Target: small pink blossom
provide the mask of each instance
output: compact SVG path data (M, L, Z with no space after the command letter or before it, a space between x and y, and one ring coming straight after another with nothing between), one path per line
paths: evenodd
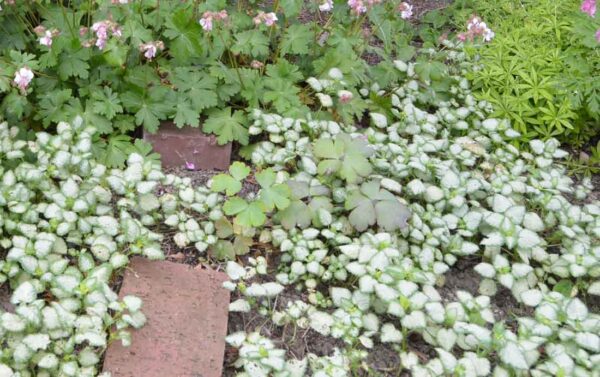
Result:
M254 17L253 21L255 25L259 25L262 23L269 27L274 25L278 19L275 13L274 12L266 13L262 11L259 11L257 15L257 16Z
M333 7L334 5L332 0L326 0L320 5L319 6L319 10L322 12L329 12L333 10Z
M185 161L185 168L188 170L196 170L195 164L192 162Z
M58 30L54 29L55 30L50 30L46 29L43 25L38 25L38 26L34 28L34 32L40 37L39 42L40 44L49 48L51 47L53 40L53 38L59 34Z
M27 67L22 67L15 73L14 82L19 88L24 93L32 80L34 76L33 71Z
M350 102L352 100L353 96L352 92L345 90L341 90L338 92L338 96L339 100L342 104L346 104Z
M203 29L208 32L213 30L213 20L220 21L226 21L228 17L227 10L222 10L218 12L213 12L209 11L205 12L199 22Z
M595 34L596 39L598 42L599 44L600 42L600 29L598 29Z
M111 0L111 3L114 4L128 4L129 2L129 0Z
M207 17L205 14L199 21L200 24L205 31L212 31L213 28L212 17Z
M256 69L260 69L265 65L261 62L256 60L253 60L250 64L251 68Z
M164 48L164 43L161 41L155 41L151 42L145 43L139 46L140 51L144 53L144 57L149 60L151 60L155 57L158 50L163 50Z
M467 24L467 32L459 33L457 37L460 41L467 41L465 40L473 41L477 37L481 37L485 42L489 42L495 37L495 33L488 27L486 23L482 21L479 17L473 15L469 20Z
M39 39L39 42L40 44L49 48L51 47L53 40L52 38L53 36L51 31L47 30L44 35L44 36Z
M106 43L109 37L109 33L117 38L122 36L122 31L119 25L110 20L103 20L93 24L91 29L96 35L96 40L95 44L101 51L106 45ZM81 28L80 31L81 34Z
M360 15L367 12L367 8L363 2L362 0L348 0L347 5L351 8L351 12L356 15Z
M409 19L412 17L413 13L413 9L412 5L411 5L406 2L401 2L399 6L398 7L398 11L400 12L402 20L403 19Z
M583 1L580 8L582 12L587 13L590 17L595 17L596 11L596 0L583 0Z

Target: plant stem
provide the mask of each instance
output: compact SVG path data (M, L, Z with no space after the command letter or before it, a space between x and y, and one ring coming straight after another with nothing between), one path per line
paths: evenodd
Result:
M224 39L221 32L218 33L224 48L227 50L229 58L235 70L239 80L242 89L245 89L245 87L237 62L232 53L230 49L230 48L227 47Z

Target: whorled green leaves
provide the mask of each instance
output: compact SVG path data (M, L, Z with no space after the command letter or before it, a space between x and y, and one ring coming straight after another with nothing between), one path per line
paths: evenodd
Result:
M321 139L316 141L313 145L313 151L315 156L320 160L318 164L318 170L319 174L327 176L338 176L350 183L355 183L360 181L372 172L372 167L367 158L373 154L373 151L365 140L361 138L353 138L349 135L345 134L339 134L333 139Z
M375 224L387 231L391 231L406 228L411 215L409 208L398 200L394 194L382 188L378 180L371 180L363 183L358 187L350 191L345 203L346 210L350 210L349 221L358 231L363 231Z

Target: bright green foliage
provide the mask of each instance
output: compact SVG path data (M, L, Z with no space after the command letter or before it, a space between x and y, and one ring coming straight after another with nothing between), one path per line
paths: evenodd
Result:
M371 165L367 159L373 152L364 139L352 139L351 135L342 134L338 134L334 140L326 139L321 139L316 141L313 146L315 156L320 159L318 166L319 174L326 175L336 175L350 183L354 183L358 182L371 173L372 169Z
M278 182L276 174L272 169L265 169L255 174L255 178L260 186L260 190L255 201L245 199L239 196L233 196L239 193L242 188L244 180L248 177L250 170L247 166L240 162L234 162L229 169L229 174L217 174L211 181L211 190L215 192L225 192L230 198L223 204L223 212L229 216L235 216L234 222L234 226L238 226L244 229L256 228L264 224L266 220L266 214L276 209L283 210L289 206L291 193L290 189L286 184Z
M289 186L283 183L276 183L276 175L274 171L270 169L267 169L260 172L255 175L257 181L261 187L259 198L262 202L267 210L272 210L276 208L282 210L289 206L290 202L289 198L291 194Z
M568 0L528 0L476 1L462 0L463 5L478 13L496 33L494 40L480 49L471 51L479 68L468 74L479 91L479 97L488 101L494 105L494 116L510 119L514 126L522 135L520 141L525 142L532 139L556 137L577 147L584 144L600 131L600 46L593 37L600 23L579 10L580 2Z
M205 132L218 134L217 140L221 145L235 140L244 145L248 143L248 134L246 129L243 125L245 119L243 114L240 110L232 111L229 107L222 109L216 109L208 113L208 119L204 122L203 129Z
M250 170L247 166L240 162L234 162L229 169L230 175L226 174L219 174L213 177L211 187L212 191L219 192L225 192L228 196L232 196L236 194L241 190L242 186L242 181L250 174Z

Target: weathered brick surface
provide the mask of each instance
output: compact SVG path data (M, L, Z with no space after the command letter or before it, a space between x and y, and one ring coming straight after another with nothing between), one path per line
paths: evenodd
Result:
M170 122L163 122L160 127L157 133L153 134L144 131L144 139L152 144L155 151L160 154L163 166L167 168L176 167L184 167L186 162L193 163L197 169L214 169L227 170L230 164L232 144L218 145L217 141L214 135L206 135L199 128L185 127L180 129Z
M227 279L226 275L210 270L194 269L187 265L165 261L150 261L136 256L125 274L120 296L132 294L142 298L144 302L142 310L148 318L147 324L141 330L133 330L133 343L131 347L123 347L118 341L111 344L106 354L103 370L111 372L113 377L220 377L223 363L228 312L229 292L222 287L222 282Z

